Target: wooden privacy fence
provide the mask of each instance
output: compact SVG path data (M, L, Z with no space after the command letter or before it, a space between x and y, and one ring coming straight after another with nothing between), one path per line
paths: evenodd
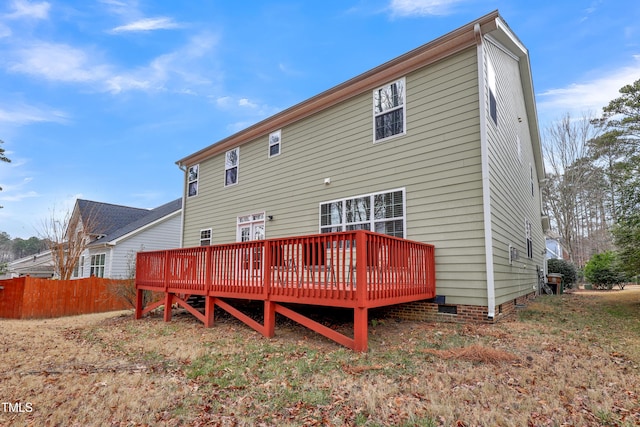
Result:
M25 277L4 280L0 280L0 318L24 319L39 318L52 318L73 315L94 313L119 310L131 308L131 304L112 293L112 286L119 284L126 284L126 281L97 278L95 277L73 280L56 280Z

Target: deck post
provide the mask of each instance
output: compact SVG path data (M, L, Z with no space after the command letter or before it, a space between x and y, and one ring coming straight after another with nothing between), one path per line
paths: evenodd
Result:
M165 322L169 322L171 321L172 313L173 293L171 293L167 291L165 294L164 313L164 320Z
M365 307L355 307L354 310L354 346L353 350L361 352L366 352L368 347L368 309Z
M214 317L215 301L214 303L215 298L209 295L206 295L205 300L205 319L204 323L205 327L209 328L214 325Z
M367 280L366 273L367 269L368 237L364 231L358 230L356 233L356 307L354 307L354 350L362 352L367 351L368 341L368 327L367 290Z
M264 308L264 329L263 334L265 337L272 338L275 333L275 303L270 301L271 289L271 276L272 270L271 266L272 264L271 255L272 247L269 241L265 240L263 248L262 278L263 282Z
M358 307L366 307L367 289L367 280L366 276L367 266L367 255L368 249L367 245L368 243L367 234L361 230L357 230L355 239L356 247L356 301Z
M276 305L273 301L266 300L264 303L264 331L263 335L268 338L272 338L275 334Z
M136 284L136 293L135 314L135 319L141 319L142 315L142 312L144 308L143 305L143 297L144 291L140 289L139 289Z

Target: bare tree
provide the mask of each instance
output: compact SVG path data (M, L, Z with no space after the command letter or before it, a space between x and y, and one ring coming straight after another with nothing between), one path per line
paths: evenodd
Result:
M87 247L91 240L91 232L95 229L97 220L96 216L91 212L85 213L84 218L79 212L73 211L74 212L67 211L60 217L54 208L50 212L50 216L44 220L40 231L41 237L47 241L52 254L55 274L62 280L67 280L71 278L81 256Z
M592 114L584 114L581 118L573 119L568 113L545 130L543 148L547 172L547 180L543 189L545 197L545 209L562 240L571 261L579 265L584 265L591 252L590 238L606 229L606 214L603 210L605 195L605 191L602 187L602 173L589 161L588 142L598 136L598 128L592 124Z

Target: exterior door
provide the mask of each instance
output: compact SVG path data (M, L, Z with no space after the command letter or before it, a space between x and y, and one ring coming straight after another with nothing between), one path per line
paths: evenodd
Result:
M238 217L238 222L237 241L242 242L254 240L261 240L265 238L265 215L263 211L262 213L247 215Z
M237 236L237 240L240 242L244 242L256 240L261 240L265 239L265 212L248 215L238 217ZM262 261L262 253L261 248L254 248L249 250L245 257L245 261L244 262L245 268L252 268L255 274L258 274L260 270Z

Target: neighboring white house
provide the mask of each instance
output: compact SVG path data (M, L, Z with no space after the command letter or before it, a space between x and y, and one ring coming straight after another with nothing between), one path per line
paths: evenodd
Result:
M558 239L549 237L546 237L545 241L546 245L546 259L565 259L564 255L565 253L564 248Z
M0 280L20 277L29 275L30 276L40 278L50 278L54 277L54 268L51 255L51 251L47 250L42 252L24 257L7 263L7 269L6 273L0 276Z
M90 231L91 241L82 255L74 272L73 278L80 278L92 276L117 279L131 277L135 270L135 254L142 250L158 250L174 248L180 245L180 230L182 199L178 199L151 210L109 204L78 199L71 217L79 214L84 223L94 222L93 230ZM85 221L89 217L96 218L92 221Z
M80 257L72 278L84 278L92 276L117 279L130 277L135 271L135 254L142 250L159 250L180 247L181 233L181 221L182 199L180 198L153 209L138 208L78 199L72 212L70 224L79 224L90 228L87 233L91 241ZM0 279L6 279L27 276L43 278L52 278L56 277L51 251L47 250L37 254L29 256L7 263L7 273L0 275Z

